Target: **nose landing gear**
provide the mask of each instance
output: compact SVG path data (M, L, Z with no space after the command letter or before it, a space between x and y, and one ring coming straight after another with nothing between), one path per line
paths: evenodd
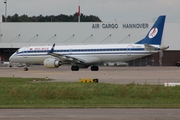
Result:
M28 68L26 67L25 66L23 70L25 71L28 71Z

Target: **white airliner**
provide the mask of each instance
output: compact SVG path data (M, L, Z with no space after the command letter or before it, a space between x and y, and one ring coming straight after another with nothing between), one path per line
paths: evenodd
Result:
M33 46L23 47L19 49L9 58L11 64L12 63L24 63L28 65L29 64L42 64L46 67L51 68L55 68L60 66L63 64L70 64L72 65L71 70L74 71L78 71L80 67L88 68L90 65L92 71L97 71L100 69L97 65L98 63L123 61L127 61L131 60L145 56L150 55L157 52L161 50L167 49L167 47L162 48L161 46L161 42L163 33L164 25L166 16L162 15L164 16L159 16L159 17L144 39L141 40L136 43L132 44L110 44L88 45L71 45L59 46L55 46L55 44L52 46ZM27 66L26 68L25 66L24 70L28 70Z

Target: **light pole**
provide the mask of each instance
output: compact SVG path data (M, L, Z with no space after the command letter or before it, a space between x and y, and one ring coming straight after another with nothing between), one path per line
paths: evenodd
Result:
M7 22L7 0L4 0L5 8L5 22Z

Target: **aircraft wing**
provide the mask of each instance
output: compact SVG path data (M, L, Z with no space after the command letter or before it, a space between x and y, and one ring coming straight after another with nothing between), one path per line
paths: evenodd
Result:
M54 53L54 49L55 45L54 43L51 49L48 53L48 55L50 55L60 59L62 61L67 61L75 63L79 63L84 64L86 63L84 59L83 61L83 59L70 56L62 55L63 54Z
M60 59L61 61L65 61L66 59L66 57L60 54L54 53L54 51L55 43L54 43L51 49L47 54L55 57Z
M60 59L62 61L67 61L75 63L78 63L85 64L85 61L74 57L68 56L63 55L55 53L48 53L48 55L50 55Z
M77 56L69 55L65 56L67 55L63 55L56 53L47 53L50 55L60 59L62 62L69 62L77 64L88 64L97 63L101 61L98 57L90 56L86 57L88 56Z

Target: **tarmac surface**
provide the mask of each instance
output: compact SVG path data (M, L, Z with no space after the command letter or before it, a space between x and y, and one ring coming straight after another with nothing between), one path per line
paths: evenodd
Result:
M23 71L23 67L11 67L13 68L5 67L0 67L0 77L12 77L33 78L49 78L54 80L52 81L60 82L64 81L65 82L76 82L81 78L96 78L101 82L119 84L128 84L132 83L139 84L163 84L166 82L176 82L176 83L180 82L180 67L174 67L176 66L170 67L149 67L151 66L143 67L106 67L100 66L100 70L98 71L91 71L90 68L86 69L81 69L78 71L72 71L70 70L70 66L62 66L58 68L50 69L46 68L42 66L31 66L33 67L29 67L29 71Z
M0 109L0 120L180 120L180 110L176 109Z
M71 71L69 66L62 66L58 68L52 69L45 68L42 66L33 66L29 67L29 71L23 71L23 67L11 67L13 68L5 67L0 67L0 77L14 77L31 78L35 79L36 78L44 78L49 77L47 78L53 79L52 82L78 82L79 78L98 78L100 82L116 84L128 84L132 83L141 84L164 84L164 82L171 82L180 83L180 67L149 67L151 66L143 67L100 67L100 71L90 71L90 69L80 69L80 71ZM180 120L180 109L132 109L112 108L106 109L102 108L92 109L79 109L73 108L75 109L0 109L0 120L42 120L40 119L47 120L61 120L59 119L66 120L123 120Z

